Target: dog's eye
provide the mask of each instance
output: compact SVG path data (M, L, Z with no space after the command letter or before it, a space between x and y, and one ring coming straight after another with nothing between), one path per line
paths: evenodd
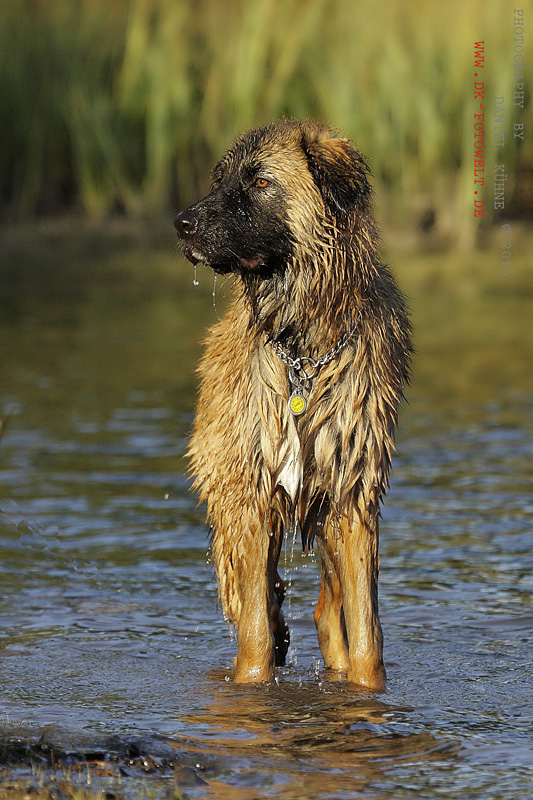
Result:
M253 186L256 188L263 189L269 186L270 182L268 179L259 177L254 181Z

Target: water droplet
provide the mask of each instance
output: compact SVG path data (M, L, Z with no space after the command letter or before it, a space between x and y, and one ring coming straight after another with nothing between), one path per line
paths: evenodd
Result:
M194 264L194 272L193 285L198 286L199 284L199 282L197 278L197 264Z

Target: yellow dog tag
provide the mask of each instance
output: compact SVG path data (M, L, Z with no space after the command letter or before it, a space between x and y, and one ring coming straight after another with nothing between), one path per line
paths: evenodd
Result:
M305 411L307 407L307 403L305 399L302 394L298 393L298 391L294 391L290 397L288 403L289 408L292 413L296 416L301 415Z

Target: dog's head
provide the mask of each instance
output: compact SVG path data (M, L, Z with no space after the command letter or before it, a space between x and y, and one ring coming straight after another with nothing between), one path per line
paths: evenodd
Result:
M325 243L329 231L342 232L352 231L359 217L366 213L371 199L371 190L368 178L369 171L359 151L346 139L340 138L330 129L317 123L284 121L243 134L215 168L212 187L208 195L178 215L174 222L186 257L193 263L204 262L220 273L236 272L265 278L283 271L290 259L305 251L309 257L318 243Z

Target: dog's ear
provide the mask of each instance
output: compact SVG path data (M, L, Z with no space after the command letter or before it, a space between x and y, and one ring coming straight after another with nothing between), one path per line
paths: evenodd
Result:
M321 193L327 208L334 213L342 212L346 214L356 210L362 211L367 208L371 200L372 190L369 180L370 171L361 154L347 139L337 138L320 138L315 141L304 143L304 147L307 157L309 169Z

